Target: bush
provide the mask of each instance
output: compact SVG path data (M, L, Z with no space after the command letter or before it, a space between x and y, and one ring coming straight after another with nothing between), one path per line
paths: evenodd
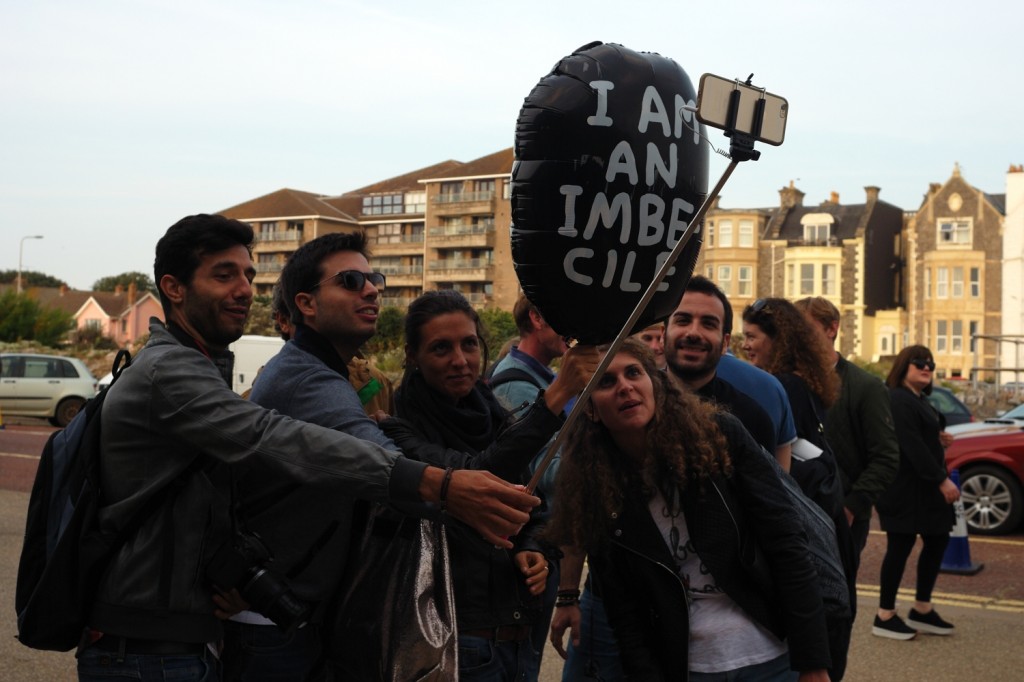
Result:
M75 326L73 317L68 313L55 308L42 307L33 299L24 294L18 294L13 291L7 291L0 298L0 341L14 342L23 341L36 341L45 346L55 347L61 343L65 337Z

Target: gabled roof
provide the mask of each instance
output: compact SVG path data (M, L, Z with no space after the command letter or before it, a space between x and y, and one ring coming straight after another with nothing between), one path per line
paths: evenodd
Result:
M85 291L54 287L26 287L23 292L42 306L59 309L75 316L80 312L90 299L95 300L100 309L109 317L117 318L122 316L131 308L128 304L128 296L126 292L92 291ZM144 292L136 298L134 305L138 305L148 296L158 300L151 292ZM14 285L0 285L0 293L9 289L14 290Z
M997 210L999 214L1005 216L1006 214L1006 194L990 194L982 192L982 194L989 203Z
M458 177L493 176L511 174L514 158L514 149L510 147L461 165L451 173L441 176L430 176L422 178L431 180Z
M303 191L285 188L242 203L224 210L219 213L235 220L252 220L262 218L277 218L313 216L348 222L356 222L356 218L325 201L326 196Z

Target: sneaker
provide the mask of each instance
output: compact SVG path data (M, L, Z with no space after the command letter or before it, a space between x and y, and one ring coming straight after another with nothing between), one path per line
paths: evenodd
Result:
M915 630L938 635L950 635L955 631L955 627L950 623L942 619L934 609L924 615L911 607L908 617L909 626Z
M901 618L897 615L887 620L883 620L876 614L872 631L872 635L900 640L908 640L912 639L916 636L917 631L907 626Z

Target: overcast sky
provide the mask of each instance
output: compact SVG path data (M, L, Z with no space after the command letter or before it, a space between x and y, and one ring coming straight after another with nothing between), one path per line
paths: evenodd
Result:
M865 185L880 186L882 199L906 209L917 208L930 182L944 182L958 162L967 181L989 193L1003 193L1008 165L1024 163L1024 111L1019 32L1024 23L1023 6L1003 0L892 2L749 1L692 3L685 0L464 2L351 1L35 0L0 0L0 270L17 268L20 238L41 233L45 239L24 242L23 269L43 271L84 289L101 277L137 269L151 274L154 243L169 225L187 214L223 209L284 187L334 195L448 159L469 161L513 145L515 119L526 95L560 58L596 39L671 57L696 83L703 73L745 78L789 100L789 123L782 147L761 146L761 160L740 165L723 190L723 207L775 206L780 188L793 181L815 205L837 190L843 203L863 203ZM712 154L711 185L727 162ZM727 148L725 137L712 130L711 141Z

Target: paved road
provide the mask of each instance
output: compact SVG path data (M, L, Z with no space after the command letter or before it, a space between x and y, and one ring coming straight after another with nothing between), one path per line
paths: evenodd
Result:
M1000 538L969 538L972 560L986 564L984 570L972 577L941 574L934 601L944 617L958 625L958 633L951 637L920 636L908 643L871 637L870 620L877 603L877 575L884 549L884 534L871 533L858 580L860 617L855 627L847 679L851 682L962 682L966 680L1024 680L1024 570L1024 536L1017 535ZM17 643L13 603L15 579L24 526L24 516L35 460L32 453L37 453L51 428L31 425L0 429L0 613L7 615L0 619L0 682L57 682L75 680L73 655L31 651ZM560 679L560 659L549 645L543 662L541 682L554 682ZM899 598L901 612L912 602L913 556Z

